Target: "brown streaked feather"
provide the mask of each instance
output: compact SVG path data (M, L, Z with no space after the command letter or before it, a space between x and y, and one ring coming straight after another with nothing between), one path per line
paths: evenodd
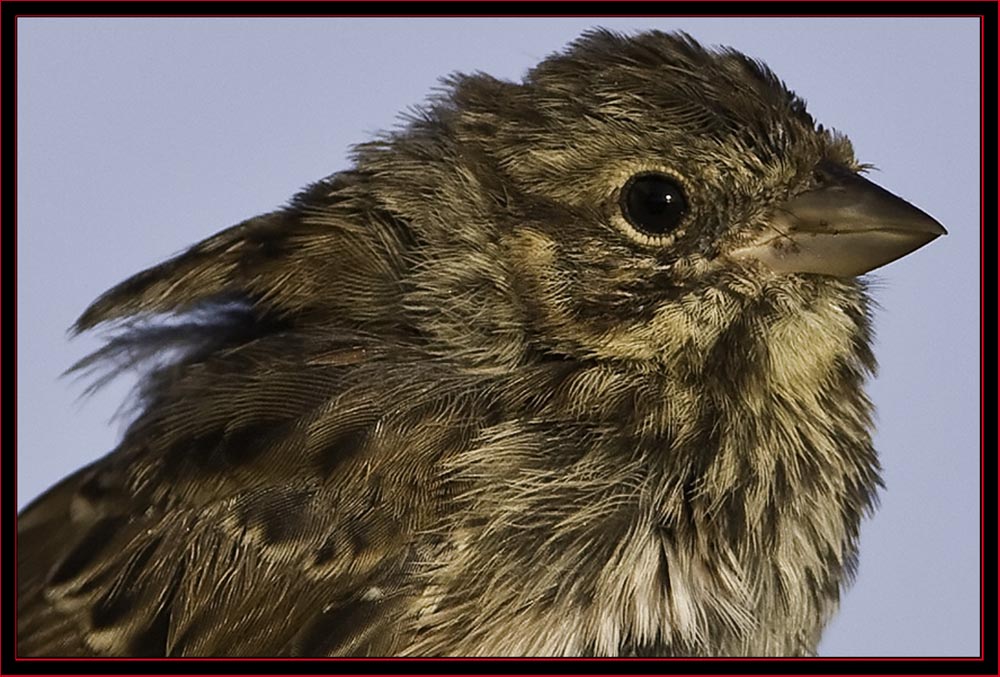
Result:
M789 198L811 188L818 162L858 167L847 140L816 127L803 104L765 68L735 53L707 51L687 36L650 33L630 38L596 30L512 84L479 75L459 76L405 129L357 148L354 168L311 186L284 208L230 228L108 291L79 318L78 331L105 324L118 333L80 366L145 367L136 416L117 449L35 501L19 518L19 653L26 655L290 656L297 655L810 655L853 570L860 520L873 504L879 481L864 380L874 370L868 290L864 281L817 275L779 275L727 253L771 225L769 218ZM626 229L619 199L627 180L653 167L685 175L691 208L681 225L659 239Z
M22 577L21 630L29 638L20 648L26 654L287 655L320 649L331 654L377 652L399 640L388 631L407 581L403 574L412 558L412 534L429 527L440 511L441 485L428 471L435 463L420 460L441 457L468 443L478 417L446 391L427 392L422 379L396 374L399 386L374 398L328 365L317 366L308 354L294 359L298 369L283 374L263 365L247 370L255 352L268 348L265 340L239 349L219 366L208 359L175 376L164 396L194 388L203 395L198 410L185 407L183 395L131 429L116 454L75 475L45 500L28 507L21 517L21 571L40 573ZM65 618L61 633L40 635L35 623L54 617ZM366 616L370 626L357 628L336 613L340 607ZM385 398L390 392L409 404L404 410ZM55 570L46 575L38 566L56 560ZM334 402L316 395L340 392Z
M83 313L73 328L80 332L104 322L191 311L212 303L223 303L242 300L251 303L258 315L276 318L313 313L321 315L348 311L361 324L377 324L389 309L374 301L397 296L403 246L408 236L400 222L372 205L365 176L346 172L316 184L297 196L287 208L248 220L204 240L169 261L139 273L106 292ZM366 225L361 229L350 209L366 211ZM327 295L329 289L341 289L341 294ZM330 251L337 252L336 260L330 260ZM380 316L368 318L374 311Z

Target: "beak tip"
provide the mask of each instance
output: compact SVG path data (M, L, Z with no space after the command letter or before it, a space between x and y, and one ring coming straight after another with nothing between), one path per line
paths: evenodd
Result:
M914 209L918 212L919 218L914 219L911 223L911 228L916 231L922 231L929 235L934 239L940 236L949 234L946 228L936 219L925 212Z

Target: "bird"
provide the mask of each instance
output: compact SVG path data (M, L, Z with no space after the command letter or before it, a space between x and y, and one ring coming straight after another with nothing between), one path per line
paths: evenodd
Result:
M811 656L857 567L859 526L873 511L882 485L866 382L874 374L872 285L866 275L947 233L933 217L869 180L847 136L814 121L806 106L766 65L731 48L705 46L684 32L619 33L595 27L512 82L477 73L454 75L400 126L354 147L351 167L307 186L284 206L221 231L110 289L81 314L74 330L108 329L106 345L74 367L104 381L127 369L142 369L129 425L116 449L58 483L22 510L17 519L17 647L19 656Z

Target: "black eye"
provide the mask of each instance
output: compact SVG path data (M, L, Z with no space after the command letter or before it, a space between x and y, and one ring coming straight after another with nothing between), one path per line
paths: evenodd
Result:
M680 185L671 177L657 173L643 173L631 177L621 191L620 206L624 217L632 226L649 235L665 235L679 226L688 210L687 200Z

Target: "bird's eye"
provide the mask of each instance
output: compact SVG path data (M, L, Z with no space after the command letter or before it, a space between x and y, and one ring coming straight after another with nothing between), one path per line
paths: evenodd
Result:
M642 173L631 177L622 189L620 196L620 207L625 220L634 227L645 234L656 236L667 234L679 226L688 210L688 204L681 186L675 179L661 173Z

